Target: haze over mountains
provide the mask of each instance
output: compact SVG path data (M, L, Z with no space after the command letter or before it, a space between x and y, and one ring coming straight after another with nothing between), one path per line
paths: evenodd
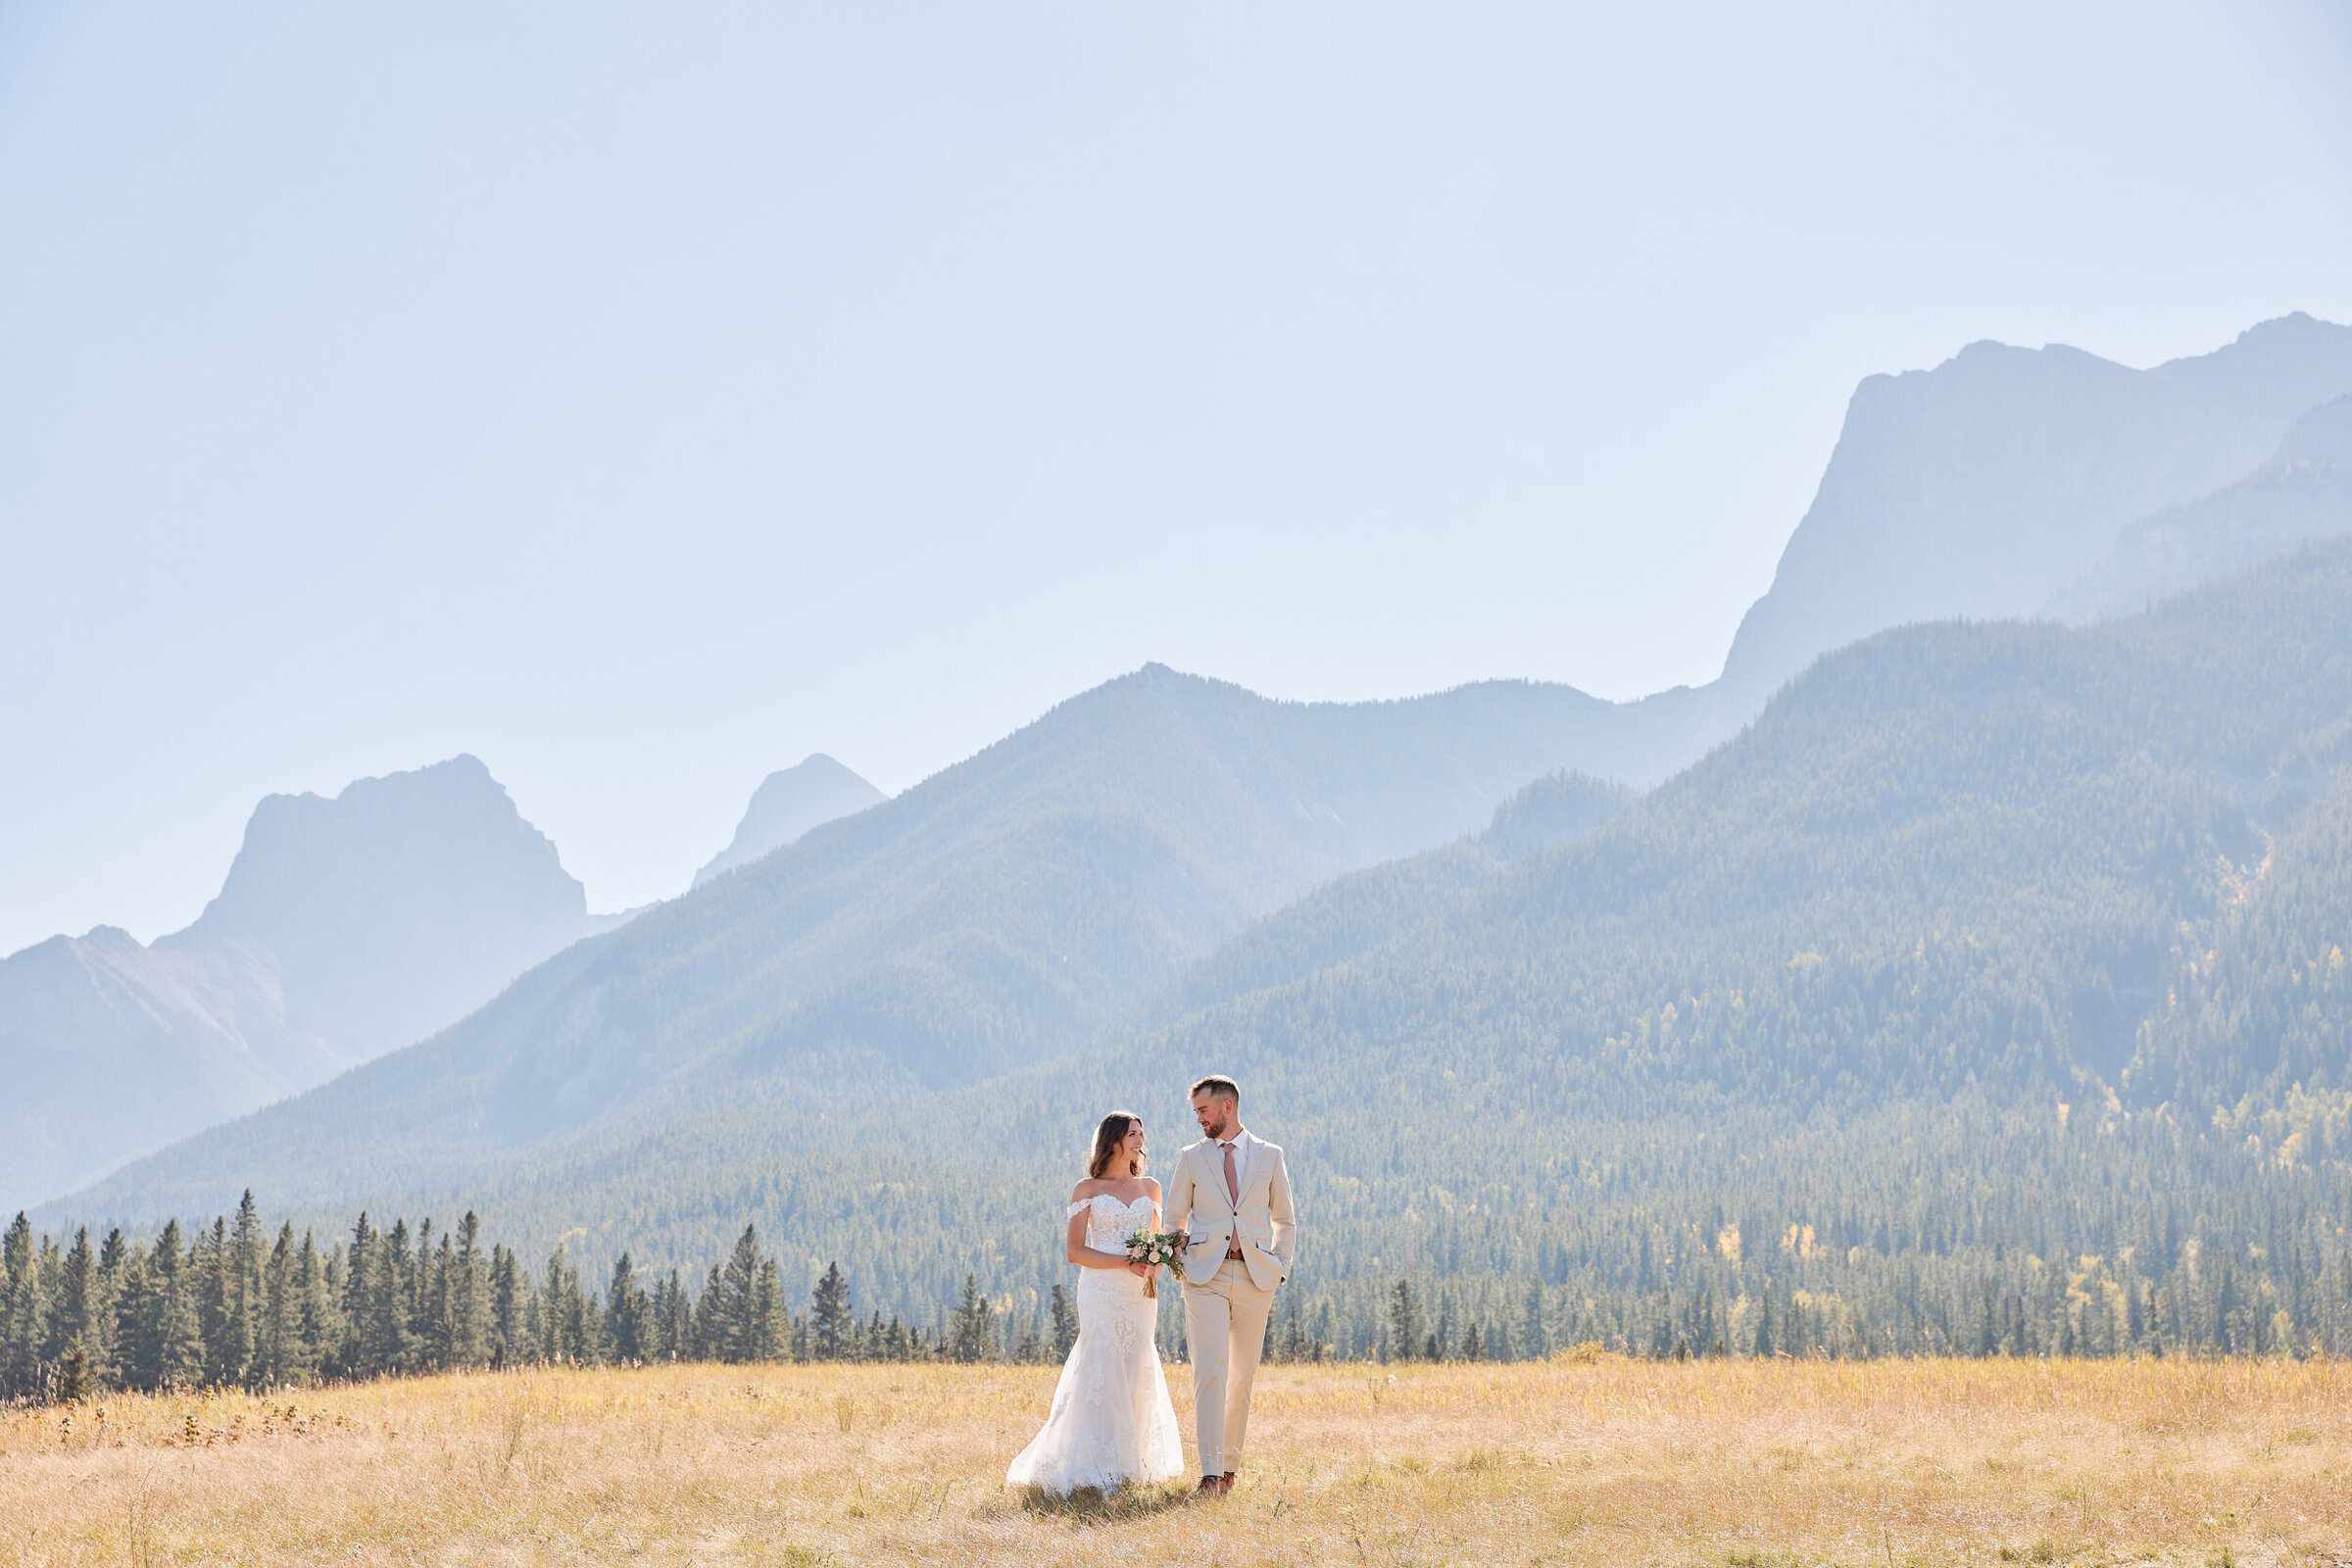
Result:
M2264 1236L2268 1254L2333 1282L2352 1149L2352 981L2340 954L2351 931L2352 542L2336 540L2142 614L2093 626L1940 624L1887 632L1819 662L1732 744L1639 802L1585 779L1543 780L1497 810L1487 832L1329 882L1191 966L1149 1011L1056 1059L947 1088L859 1097L809 1064L727 1050L564 1129L494 1125L504 1062L473 1070L466 1029L186 1144L78 1200L99 1215L146 1203L199 1213L245 1176L321 1221L360 1200L418 1213L475 1204L527 1249L563 1243L573 1261L713 1256L747 1217L785 1242L791 1291L838 1258L870 1303L922 1311L974 1268L1001 1286L1043 1289L1054 1276L1048 1215L1086 1121L1106 1102L1130 1103L1180 1142L1182 1083L1210 1062L1244 1076L1253 1126L1296 1149L1317 1241L1301 1288L1340 1293L1365 1265L1573 1284L1599 1301L1753 1289L1712 1239L1815 1228L1828 1246L1778 1285L1851 1303L1918 1289L1921 1270L2050 1286L2041 1258L2123 1257L2153 1279Z
M1076 1050L1245 925L1334 876L1478 828L1516 788L1582 752L1608 706L1563 688L1500 681L1402 703L1277 704L1226 685L1152 666L1072 700L981 755L544 964L459 1027L299 1101L213 1132L125 1180L124 1193L225 1162L295 1182L330 1138L384 1178L416 1183L478 1170L587 1127L640 1125L718 1106L839 1104L972 1082Z
M2125 523L2227 486L2271 456L2299 416L2352 390L2352 329L2298 314L2258 324L2219 351L2138 371L2058 344L2035 351L1981 341L1934 369L1869 377L1857 388L1817 496L1787 546L1770 590L1745 614L1721 678L1741 717L1818 655L1888 626L1937 618L2028 616L2110 551Z
M272 795L258 805L220 893L191 925L143 948L125 932L102 926L79 940L61 936L0 960L0 1058L16 1091L0 1130L0 1192L22 1201L67 1190L148 1149L306 1089L465 1015L515 975L579 938L586 924L584 890L477 760L463 756L428 768L355 782L334 798Z
M2043 604L2044 615L2078 621L2105 614L2129 613L2196 584L2254 564L2305 541L2352 532L2352 397L2340 397L2315 408L2298 419L2270 460L2237 481L2200 499L2165 509L2127 525L2106 558Z
M2342 531L2340 455L2352 330L2291 316L2206 356L2137 372L2072 350L1974 346L1936 369L1864 382L1815 501L1714 685L1613 706L1562 687L1495 681L1398 704L1282 704L1154 665L1105 684L900 796L806 828L795 803L860 799L816 759L776 776L691 893L558 954L434 1038L141 1161L47 1212L141 1221L230 1206L243 1186L323 1215L361 1202L492 1206L512 1239L693 1260L754 1216L915 1302L973 1255L950 1220L1023 1235L1089 1105L1215 1060L1250 1074L1268 1129L1305 1133L1327 1235L1361 1252L1380 1215L1401 1216L1416 1264L1516 1269L1521 1239L1596 1259L1600 1233L1569 1239L1561 1142L1648 1164L1642 1192L1695 1212L1765 1172L1801 1192L1833 1122L1903 1186L1916 1159L2005 1150L1981 1180L2013 1242L2037 1224L2019 1176L2061 1156L2002 1119L2057 1099L2156 1114L2154 1038L2206 1062L2175 1000L2200 987L2183 928L2225 936L2266 891L2258 866L2292 868L2320 924L2335 894L2316 824L2336 810L2352 576L2342 546L2319 548L2158 610L2094 625L1888 627L1935 617L2114 613L2311 537ZM2288 1100L2243 1040L2197 1093ZM1733 1126L1761 1153L1745 1168L1685 1147ZM2343 1067L2323 1040L2295 1092L2337 1092ZM1431 1116L1408 1157L1393 1106L1427 1102ZM2139 1182L2183 1169L2108 1150ZM2246 1172L2199 1165L2200 1192ZM1002 1268L1045 1267L1008 1242ZM908 1127L936 1146L910 1165Z

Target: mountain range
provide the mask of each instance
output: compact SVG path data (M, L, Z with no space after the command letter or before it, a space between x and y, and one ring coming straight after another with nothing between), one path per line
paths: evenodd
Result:
M2260 1065L2278 1041L2189 1005L2214 980L2199 955L2242 952L2252 987L2326 935L2352 614L2352 564L2327 544L2144 609L2302 539L2344 531L2338 474L2352 330L2292 316L2210 355L2136 371L2072 350L1974 346L1940 368L1863 383L1815 500L1714 684L1614 706L1561 687L1496 681L1398 704L1284 704L1153 665L1096 689L902 795L808 828L789 808L832 771L792 769L687 895L553 955L461 1021L291 1100L195 1135L43 1212L132 1222L228 1207L244 1185L321 1219L362 1201L483 1206L525 1244L693 1260L748 1218L856 1264L883 1299L932 1299L975 1250L1017 1277L1050 1265L1025 1237L1091 1108L1216 1063L1245 1073L1266 1131L1299 1138L1334 1258L1497 1271L1590 1267L1638 1207L1703 1229L1711 1203L1800 1200L1856 1150L1885 1166L1838 1224L1899 1224L1926 1158L1979 1170L1984 1224L2058 1246L2026 1187L2077 1152L2135 1181L2180 1175L2153 1151L2156 1119L2304 1114L2304 1149L2327 1147L2343 1054L2328 1001L2291 1084ZM2049 1106L2066 1104L2116 1140L2084 1151L2049 1145ZM2295 887L2292 941L2239 931ZM2255 1179L2228 1164L2198 1166L2201 1193ZM1906 624L2043 613L2087 623ZM224 917L200 951L265 937ZM1180 1106L1140 1107L1170 1137ZM353 995L353 975L301 995Z

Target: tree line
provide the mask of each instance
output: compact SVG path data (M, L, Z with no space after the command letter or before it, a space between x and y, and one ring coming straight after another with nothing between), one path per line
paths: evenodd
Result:
M836 1261L795 1301L753 1226L698 1281L675 1268L647 1280L624 1250L597 1289L558 1247L535 1270L500 1243L484 1247L475 1213L439 1232L430 1220L379 1228L365 1215L327 1247L283 1222L270 1239L249 1192L234 1214L189 1230L172 1220L149 1241L36 1236L21 1213L0 1240L0 1400L58 1403L123 1390L237 1388L260 1392L325 1381L521 1366L854 1361L1060 1362L1080 1326L1066 1290L991 1295L971 1272L920 1321L856 1308L850 1280ZM1267 1327L1266 1355L1281 1360L1523 1360L1586 1347L1647 1357L2352 1355L2352 1261L2332 1185L2238 1218L2267 1244L2177 1233L2164 1248L2147 1232L2114 1255L2041 1256L1998 1245L1925 1251L1825 1223L1776 1227L1716 1208L1702 1221L1610 1229L1607 1252L1556 1251L1546 1260L1557 1275L1367 1266L1286 1289ZM1158 1339L1171 1360L1185 1354L1178 1292L1163 1291Z
M483 1245L478 1217L470 1211L451 1230L398 1218L387 1231L361 1214L348 1235L325 1246L285 1222L269 1238L250 1191L234 1214L189 1230L173 1219L144 1245L114 1229L94 1244L85 1226L67 1242L35 1233L21 1212L0 1240L0 1401L63 1402L120 1390L237 1388L258 1392L325 1381L530 1365L622 1365L658 1361L978 1360L1060 1358L1077 1336L1076 1310L1057 1287L1045 1309L1017 1322L968 1275L961 1296L923 1324L853 1312L849 1283L836 1264L797 1310L780 1285L776 1262L748 1224L728 1256L697 1282L673 1269L648 1282L623 1251L601 1289L589 1288L559 1246L536 1271L503 1244Z

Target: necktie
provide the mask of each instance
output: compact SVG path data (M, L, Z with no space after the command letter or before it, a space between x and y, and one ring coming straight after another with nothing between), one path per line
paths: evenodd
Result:
M1238 1207L1239 1190L1233 1143L1227 1142L1222 1145L1224 1152L1224 1173L1233 1204Z

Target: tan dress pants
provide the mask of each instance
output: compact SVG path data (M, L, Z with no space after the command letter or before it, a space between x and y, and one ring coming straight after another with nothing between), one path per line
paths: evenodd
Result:
M1260 1358L1274 1293L1254 1286L1243 1262L1228 1257L1208 1284L1183 1286L1189 1354L1192 1361L1200 1472L1207 1477L1238 1469L1248 1426L1251 1389Z

